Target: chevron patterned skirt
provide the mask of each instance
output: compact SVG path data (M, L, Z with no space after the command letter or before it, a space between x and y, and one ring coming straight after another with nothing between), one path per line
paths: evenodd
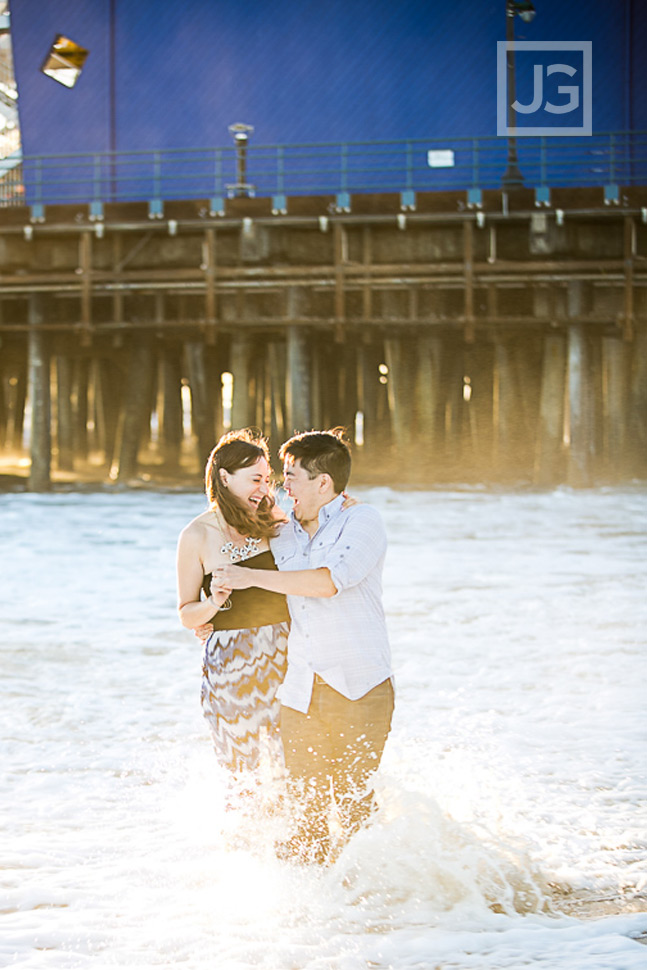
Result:
M267 757L279 761L281 753L278 729L279 703L276 694L285 674L287 663L287 642L289 623L283 622L252 629L214 632L206 643L201 694L202 709L211 731L218 760L231 770L254 769Z

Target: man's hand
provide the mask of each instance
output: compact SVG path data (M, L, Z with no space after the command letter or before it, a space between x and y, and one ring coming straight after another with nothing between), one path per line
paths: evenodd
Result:
M251 569L234 565L218 566L212 572L211 591L216 592L224 589L233 590L249 588L254 585L253 581L254 577Z

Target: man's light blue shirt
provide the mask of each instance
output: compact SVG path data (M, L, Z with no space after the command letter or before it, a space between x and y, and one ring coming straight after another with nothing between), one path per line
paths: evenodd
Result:
M278 694L282 704L306 714L310 703L315 674L319 674L330 686L350 700L356 700L392 675L390 650L382 602L382 572L386 549L386 533L379 513L372 506L361 504L343 510L344 497L340 495L320 509L318 531L311 538L291 513L288 522L270 543L278 569L291 571L328 567L337 592L332 598L287 596L292 625L288 643L288 670Z

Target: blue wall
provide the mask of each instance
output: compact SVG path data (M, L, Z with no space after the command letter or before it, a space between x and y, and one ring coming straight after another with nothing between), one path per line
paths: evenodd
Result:
M496 134L496 41L505 38L504 0L465 0L453 3L416 0L182 0L14 0L10 7L23 146L26 154L230 145L227 125L240 120L255 126L254 144ZM537 18L528 26L515 17L516 39L593 41L593 131L647 127L647 57L647 0L535 0ZM38 70L56 33L62 33L91 51L76 88L66 89Z

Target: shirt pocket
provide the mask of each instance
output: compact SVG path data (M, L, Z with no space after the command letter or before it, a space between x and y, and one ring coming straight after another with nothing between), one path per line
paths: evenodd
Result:
M328 565L331 563L336 563L346 550L342 546L339 533L334 533L315 537L312 545L310 558L311 566L315 568Z
M276 565L279 570L293 570L301 568L305 568L300 564L298 551L294 549L288 549L280 551L274 551L274 560Z

